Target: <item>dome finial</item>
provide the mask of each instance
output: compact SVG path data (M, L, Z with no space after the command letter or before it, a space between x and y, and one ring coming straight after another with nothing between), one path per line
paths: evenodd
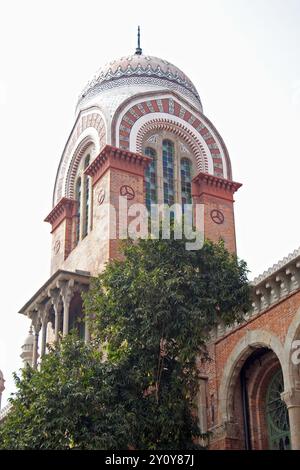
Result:
M135 54L137 55L141 55L142 54L142 50L140 46L140 26L138 26L137 42L137 46Z

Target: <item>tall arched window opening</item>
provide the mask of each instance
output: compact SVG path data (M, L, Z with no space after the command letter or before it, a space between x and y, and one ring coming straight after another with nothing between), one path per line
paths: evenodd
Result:
M151 204L157 203L157 162L156 151L150 147L145 148L145 155L151 158L151 162L148 166L145 171L145 175L146 197L146 205L148 210L151 211Z
M85 176L84 186L84 213L83 234L83 238L86 237L89 231L90 213L90 180L88 176ZM90 162L90 155L88 155L85 159L84 166L85 170L88 166Z
M192 202L191 188L192 174L192 166L190 160L186 158L182 158L180 164L181 162L181 189L182 205L187 204L191 204Z
M170 205L174 204L175 195L174 188L174 143L168 140L164 140L163 143L163 191L164 203Z
M79 241L80 239L80 235L81 215L81 179L80 176L77 180L76 185L76 192L75 196L77 203L77 208L75 234L75 239L76 245Z

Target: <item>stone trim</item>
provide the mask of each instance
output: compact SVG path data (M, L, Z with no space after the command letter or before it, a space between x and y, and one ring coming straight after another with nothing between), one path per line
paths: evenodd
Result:
M45 222L49 222L52 226L52 232L59 226L61 222L67 218L71 218L74 214L74 208L77 202L73 199L63 197L58 203L52 210L48 216L44 219Z
M223 371L218 392L219 400L219 416L222 421L231 421L234 419L233 404L233 400L236 382L247 357L253 352L253 348L257 348L266 347L270 349L274 352L278 359L283 373L285 389L290 389L290 379L288 371L288 365L285 359L285 353L284 348L277 336L265 330L248 330L241 340L237 344L229 356Z
M242 327L246 323L260 315L265 313L271 308L283 301L300 290L300 249L296 250L287 257L264 273L256 278L251 283L252 308L245 316L244 322L227 327L219 325L216 331L211 334L212 339L216 339L221 338L235 330Z
M235 182L229 180L205 173L200 172L192 179L192 196L200 197L202 194L206 194L207 190L209 195L212 195L233 201L233 195L243 184Z
M72 159L75 155L76 159L76 149L73 149L83 133L88 134L90 144L95 144L96 150L99 151L105 145L106 139L106 125L100 110L95 109L93 110L82 111L78 117L73 128L66 144L62 155L57 173L56 178L53 196L53 207L63 197L68 194L68 189L66 185L66 175L70 170L72 173ZM97 143L92 133L95 133L97 137ZM87 138L86 134L83 138ZM81 145L82 141L78 144Z
M296 259L300 261L300 248L296 249L286 257L279 261L267 270L265 271L260 275L255 278L252 282L255 286L271 276L279 270L288 264Z
M177 136L183 139L191 148L196 160L199 171L200 170L208 173L209 167L207 154L205 148L197 137L191 133L191 131L180 123L170 119L158 119L153 119L145 123L139 130L137 136L137 151L142 153L143 149L142 147L144 136L150 132L154 132L158 130L163 130L171 132Z
M85 174L92 177L92 183L94 186L97 182L109 168L114 168L119 170L137 174L143 177L146 166L151 162L151 158L126 150L121 149L108 145L106 145L95 160L91 163L85 171Z
M34 295L20 310L19 313L29 316L31 312L37 310L39 306L44 304L48 301L50 297L53 298L53 292L58 290L58 283L62 281L68 281L72 279L79 285L84 285L89 286L91 278L90 273L85 274L69 271L59 270L52 275L46 282Z
M222 157L222 145L218 142L217 142L212 133L214 130L213 128L209 129L209 125L199 114L195 115L176 100L172 98L155 98L146 100L134 105L126 111L122 118L117 132L119 133L119 146L123 149L129 149L130 145L130 134L135 123L144 115L160 113L165 113L176 118L177 117L183 120L195 129L194 139L198 133L203 138L210 152L213 163L213 171L216 176L224 176L224 171ZM228 173L230 174L230 168L227 168ZM226 152L224 151L225 159L226 157Z

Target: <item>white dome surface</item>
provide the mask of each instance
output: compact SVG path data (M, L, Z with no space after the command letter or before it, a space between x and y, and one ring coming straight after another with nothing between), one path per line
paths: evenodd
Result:
M22 347L33 346L34 342L34 335L32 334L32 330L30 329L28 336L26 338Z
M195 86L189 78L178 68L166 60L151 56L139 54L134 54L110 62L98 70L93 79L89 82L80 95L77 107L82 109L90 105L96 104L95 101L102 102L101 95L106 95L106 101L110 99L115 101L117 87L118 94L131 96L140 89L141 92L153 90L169 90L177 92L193 103L195 107L202 111L202 106L200 98ZM107 106L110 108L115 108L115 106Z

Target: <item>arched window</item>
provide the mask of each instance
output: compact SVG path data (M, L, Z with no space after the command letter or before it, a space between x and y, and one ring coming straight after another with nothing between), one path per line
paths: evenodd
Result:
M145 155L151 158L152 160L148 166L145 171L146 198L146 205L149 212L151 208L151 204L155 204L157 201L157 178L156 174L157 170L156 168L157 164L156 151L150 147L145 148Z
M77 333L81 339L84 339L85 328L85 324L83 310L83 302L80 293L75 293L75 294L70 303L69 312L69 333L73 330L77 331Z
M164 140L163 143L163 187L164 203L171 205L174 203L174 197L175 196L174 189L174 143L168 140Z
M83 238L88 235L89 228L90 208L90 180L88 176L86 176L84 182L84 217L83 234ZM85 170L88 166L90 162L90 156L89 153L85 159L84 166Z
M190 160L186 158L182 158L180 164L181 162L181 187L182 205L187 204L191 204L192 202L191 190L192 172L192 167L191 162Z
M290 449L290 433L288 413L287 406L281 398L281 393L284 391L283 376L280 368L272 377L268 387L266 398L266 414L270 449L279 450Z
M75 197L77 202L77 215L75 231L75 238L76 244L77 244L80 238L80 234L81 214L81 180L80 176L77 180L76 185Z
M90 154L88 154L85 159L84 164L84 170L89 166L90 160Z

